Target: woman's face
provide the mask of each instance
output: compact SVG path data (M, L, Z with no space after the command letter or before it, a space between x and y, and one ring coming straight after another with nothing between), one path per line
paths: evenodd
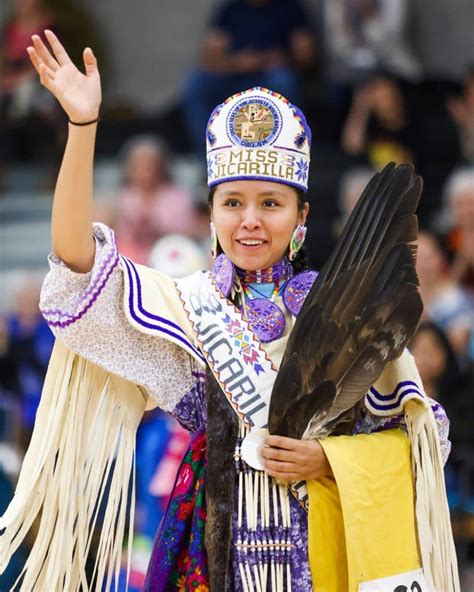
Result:
M306 203L302 211L298 211L296 190L286 185L267 181L237 180L219 184L214 193L211 216L215 226L220 246L225 253L237 267L251 271L270 267L282 259L286 252L293 232L298 223L304 225L309 207Z
M417 254L416 267L421 285L430 284L436 281L442 273L444 268L444 263L443 256L435 240L428 234L420 231L418 235L417 246Z
M429 330L421 330L414 339L410 349L414 358L422 380L426 384L438 379L443 373L445 369L447 361L447 357L443 347L434 332Z
M146 143L136 145L132 150L127 159L126 165L127 177L129 184L136 189L144 191L150 191L154 189L159 182L162 171L162 160L159 151L153 146Z

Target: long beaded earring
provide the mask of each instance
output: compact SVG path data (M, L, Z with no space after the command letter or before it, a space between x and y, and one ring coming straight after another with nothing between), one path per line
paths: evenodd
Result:
M299 224L294 230L290 240L289 249L289 253L288 257L291 262L295 259L296 255L303 246L307 230L306 226Z
M211 220L210 224L210 228L211 250L211 255L213 259L216 259L217 255L217 248L218 244L217 235L214 223Z

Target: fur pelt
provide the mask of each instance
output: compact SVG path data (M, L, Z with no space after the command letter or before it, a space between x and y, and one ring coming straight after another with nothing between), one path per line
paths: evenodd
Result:
M208 416L206 442L207 468L206 483L206 496L207 518L205 529L205 543L208 559L210 592L221 592L226 589L226 581L229 562L232 531L232 520L234 501L234 491L235 475L234 452L238 435L238 419L212 373L208 369L207 382L207 400Z

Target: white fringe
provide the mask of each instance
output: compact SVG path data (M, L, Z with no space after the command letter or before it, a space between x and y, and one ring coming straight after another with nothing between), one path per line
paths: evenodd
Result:
M447 500L438 430L433 412L430 406L426 407L414 401L409 401L405 407L407 428L411 443L411 457L416 499L415 503L419 546L424 574L430 588L439 592L460 592L460 586L457 562L451 527L449 510Z
M133 474L130 511L128 562L130 567L132 531L135 500L135 434L145 408L145 398L139 387L105 371L73 353L57 341L52 354L30 445L24 460L13 500L0 520L0 529L5 529L0 538L0 574L4 570L14 552L23 541L37 516L42 515L34 544L20 577L12 589L26 591L37 590L102 591L105 579L108 591L114 578L117 588L126 523L126 516L130 479ZM99 508L108 484L107 502L92 581L86 580L86 565Z

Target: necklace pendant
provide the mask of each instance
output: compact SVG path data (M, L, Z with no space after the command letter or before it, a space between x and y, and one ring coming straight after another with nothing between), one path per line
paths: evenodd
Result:
M283 294L283 301L288 311L294 316L298 316L298 315L311 288L318 275L318 272L311 270L305 270L295 275L293 278L288 281Z
M232 262L223 253L216 258L214 263L212 273L217 286L224 297L228 297L231 291L232 286L234 282L234 278L235 268Z
M246 302L245 305L248 320L252 328L257 335L261 342L266 343L277 339L282 336L285 329L286 323L285 315L275 303L265 298L258 298Z

